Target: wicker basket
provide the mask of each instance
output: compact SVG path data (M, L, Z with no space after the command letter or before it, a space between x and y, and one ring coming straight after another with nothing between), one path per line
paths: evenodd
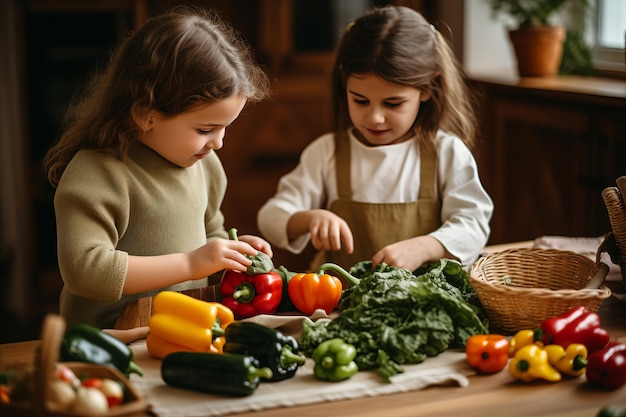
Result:
M564 313L572 307L583 305L591 311L596 311L602 302L611 295L610 289L603 285L597 289L584 289L594 276L598 277L603 280L608 269L600 267L587 257L570 251L551 249L519 248L507 250L482 257L470 268L469 279L486 312L492 330L505 333L514 333L520 330L538 328L542 320Z
M611 259L620 266L623 284L626 288L626 208L621 193L617 187L608 187L603 190L602 195L608 214L612 231L617 248L617 259Z
M34 376L32 381L33 395L29 400L15 401L8 404L0 402L0 416L5 417L82 417L84 414L78 414L68 411L53 411L48 408L49 387L59 355L60 348L65 330L65 322L62 317L54 314L50 314L45 317L42 328L42 343L36 354ZM143 415L149 407L143 396L139 393L125 376L115 368L109 366L92 364L84 362L63 362L78 376L85 376L114 379L124 387L125 395L125 400L123 404L111 408L105 413L99 415L105 417L114 417Z

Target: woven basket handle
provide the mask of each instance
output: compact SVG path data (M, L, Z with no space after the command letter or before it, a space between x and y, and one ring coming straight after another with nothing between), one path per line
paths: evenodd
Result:
M619 257L619 253L616 240L614 234L610 231L605 237L603 241L598 248L596 255L596 265L598 266L598 270L592 279L587 284L583 289L599 289L604 282L609 271L609 266L605 263L601 261L602 254L605 253L609 254L611 261L616 264ZM626 177L624 177L625 181Z
M604 282L607 275L609 271L609 266L605 263L601 262L598 266L598 270L594 276L587 284L583 289L597 289L601 287Z
M59 352L66 326L65 321L61 316L53 314L48 314L43 321L41 338L42 342L41 348L39 352L37 367L35 393L34 403L35 407L41 410L47 409L47 402L51 396L50 393L50 382L53 377L59 356Z
M622 199L625 194L626 196L626 176L622 176L617 179L616 180L617 187L619 190L622 197Z
M603 241L599 247L596 254L596 264L600 266L601 260L602 253L606 253L610 256L611 262L617 265L619 264L619 251L614 233L610 232L605 235L605 237Z

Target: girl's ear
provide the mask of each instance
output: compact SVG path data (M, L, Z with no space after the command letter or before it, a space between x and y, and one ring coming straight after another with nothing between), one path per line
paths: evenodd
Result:
M137 125L143 132L149 132L152 128L152 112L145 109L142 109L137 106L133 106L131 110L131 115L134 121Z
M424 102L428 101L431 97L431 93L428 91L420 91L420 102Z

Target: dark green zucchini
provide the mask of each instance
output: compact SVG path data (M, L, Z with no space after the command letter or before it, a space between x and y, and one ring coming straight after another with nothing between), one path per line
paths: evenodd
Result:
M214 394L234 396L247 396L253 393L259 385L261 378L272 379L272 371L266 367L260 367L258 360L249 355L224 353L182 352L176 352L164 357L161 367L162 378L166 384L176 387Z

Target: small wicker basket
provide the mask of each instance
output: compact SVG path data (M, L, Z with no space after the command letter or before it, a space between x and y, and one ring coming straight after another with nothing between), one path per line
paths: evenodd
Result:
M40 348L38 349L34 363L35 368L32 380L29 384L33 389L32 398L15 401L7 404L0 402L0 416L7 417L86 417L86 415L68 411L59 411L50 409L49 399L51 395L50 382L53 378L55 367L59 358L59 352L66 326L65 320L60 316L48 313L43 322ZM85 362L64 362L78 377L86 377L109 378L116 381L124 387L125 395L124 403L110 408L106 413L98 415L105 417L114 417L142 415L147 412L149 405L143 397L130 382L126 376L111 366L93 364Z
M611 259L620 266L623 284L626 288L626 208L619 187L607 187L602 191L602 195L608 214L613 235L617 248L616 260ZM620 177L617 184L622 184L626 177Z
M484 308L493 331L512 334L520 330L537 328L544 319L559 315L576 306L583 305L591 311L596 311L602 302L611 295L610 289L603 285L594 289L585 288L593 278L603 281L609 268L601 267L587 257L574 252L555 249L520 248L507 250L487 255L478 259L471 267L469 273L469 280Z

